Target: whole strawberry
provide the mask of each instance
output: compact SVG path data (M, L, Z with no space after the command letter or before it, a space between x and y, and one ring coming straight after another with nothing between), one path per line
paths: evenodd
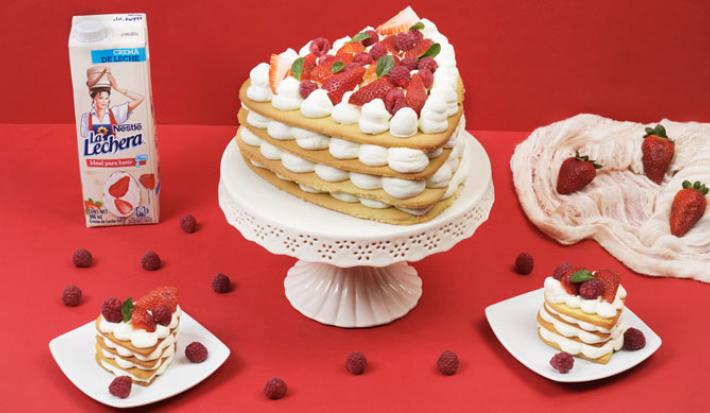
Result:
M668 138L665 128L659 124L653 128L647 127L645 130L644 140L642 146L642 159L644 171L648 178L658 184L662 182L665 175L670 165L675 153L674 142Z
M602 167L587 156L583 156L577 151L575 156L565 160L560 167L557 184L557 192L560 194L570 194L580 190L593 181L596 176L596 170Z
M670 222L670 229L672 234L678 237L682 237L702 218L707 206L707 201L705 195L709 194L706 185L699 182L692 183L689 181L683 181L682 188L675 196L671 207Z

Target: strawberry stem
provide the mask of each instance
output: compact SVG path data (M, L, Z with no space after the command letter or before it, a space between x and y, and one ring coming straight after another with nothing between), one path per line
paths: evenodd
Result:
M583 155L582 156L578 150L575 153L575 158L582 161L589 162L593 165L595 169L599 169L602 168L602 165L597 163L595 160L591 160L590 161L589 156Z
M662 138L669 139L666 130L664 126L660 124L657 124L654 128L648 127L645 128L645 133L644 138L648 137L649 136L657 136Z
M683 181L682 186L685 189L692 189L696 190L702 194L707 195L709 191L709 188L703 183L699 181L695 181L694 184L687 180Z

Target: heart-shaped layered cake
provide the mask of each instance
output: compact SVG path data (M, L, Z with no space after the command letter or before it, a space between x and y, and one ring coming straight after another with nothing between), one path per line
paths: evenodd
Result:
M319 37L310 41L298 51L289 49L254 67L238 93L243 106L238 115L240 126L235 141L247 163L256 174L280 189L311 203L360 218L401 225L428 221L439 214L453 202L465 177L466 168L461 166L465 143L465 123L462 106L464 92L457 67L453 47L432 22L419 17L408 7L377 28L369 27L334 41Z
M511 160L511 167L519 200L529 219L542 231L562 244L572 244L588 238L594 239L629 268L643 274L689 278L710 282L710 214L705 213L710 182L710 124L689 122L683 123L664 120L655 125L616 121L593 115L580 115L536 130L518 146Z

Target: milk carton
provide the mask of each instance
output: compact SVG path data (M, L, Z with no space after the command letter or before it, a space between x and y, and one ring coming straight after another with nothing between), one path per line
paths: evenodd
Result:
M116 14L110 15L77 16L73 18L69 44L70 61L74 96L78 150L86 223L87 227L118 225L157 223L159 219L159 164L151 90L146 15L142 14Z

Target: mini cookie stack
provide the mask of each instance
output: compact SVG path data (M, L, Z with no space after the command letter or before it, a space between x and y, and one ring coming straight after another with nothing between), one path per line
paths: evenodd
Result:
M607 364L613 354L624 346L624 326L620 320L625 305L626 291L619 283L619 276L609 270L600 270L593 273L584 269L576 270L569 269L557 279L553 277L547 277L544 284L545 301L537 315L538 335L547 344L557 349L600 364Z
M360 218L401 225L429 221L451 205L464 181L466 168L462 163L465 146L465 121L462 108L463 88L456 66L453 48L432 22L418 17L410 7L376 29L367 28L355 35L338 39L331 48L327 39L317 38L305 45L298 53L290 49L255 67L239 92L242 105L238 118L241 125L234 140L247 164L256 174L280 189L311 203Z
M164 373L174 358L176 349L176 338L181 312L176 300L176 290L170 287L163 287L153 291L136 302L134 307L130 299L123 302L116 299L108 299L102 309L102 314L96 319L96 361L101 367L117 376L129 376L134 383L149 387L156 377ZM168 309L160 320L158 314L161 310L155 310L160 305ZM157 318L158 323L152 318Z

